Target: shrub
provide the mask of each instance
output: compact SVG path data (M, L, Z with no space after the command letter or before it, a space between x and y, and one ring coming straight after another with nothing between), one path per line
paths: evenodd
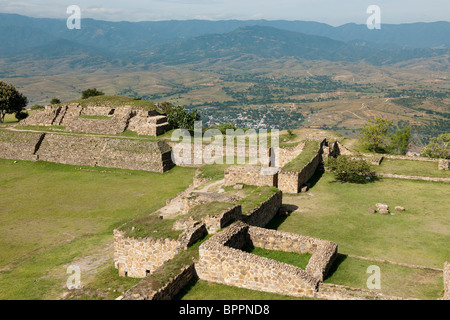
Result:
M61 102L61 100L57 98L52 98L50 102L50 104L53 104L51 105L56 104L62 103Z
M105 95L103 94L105 93L98 90L95 88L91 89L89 89L82 91L82 99L86 99L90 97Z
M450 159L450 133L445 133L447 134L442 134L437 137L435 137L431 139L429 144L422 150L421 155L426 157L435 158L441 158Z
M325 165L329 168L329 170L335 174L337 180L342 182L365 183L372 180L376 177L375 172L373 172L370 165L367 161L360 159L355 159L348 156L340 156L336 158L330 158L326 161Z

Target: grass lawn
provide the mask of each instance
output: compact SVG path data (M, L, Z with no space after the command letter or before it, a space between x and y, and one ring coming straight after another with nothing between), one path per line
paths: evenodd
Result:
M439 271L416 269L385 263L369 261L348 257L344 255L338 255L336 260L324 282L348 286L358 288L367 289L367 280L374 273L367 273L368 266L377 265L380 269L380 289L375 291L388 295L408 298L427 299L435 300L440 298L444 295L443 280L443 273Z
M199 280L194 280L181 292L174 298L177 300L312 300L309 298L304 298L288 296L271 293L263 292L241 288Z
M291 252L286 252L274 250L270 250L262 248L249 246L243 248L243 251L263 257L271 259L291 265L298 267L305 270L312 255L308 253L302 254Z
M300 155L293 160L287 164L282 168L284 171L297 172L301 171L305 165L309 163L311 160L316 154L318 150L319 146L319 142L315 141L313 141L307 140L304 148Z
M270 227L280 230L320 238L338 243L340 253L383 259L399 262L442 268L445 261L450 260L450 196L450 185L445 183L407 180L385 178L372 183L356 184L335 182L333 174L324 173L320 180L306 193L294 195L283 195L283 203L294 212L284 220L273 220ZM373 214L369 213L369 208L374 208L376 203L386 203L395 214L394 216ZM394 206L403 206L407 210L403 212L395 212Z
M182 191L191 183L196 169L176 167L165 174L137 171L73 166L41 162L32 162L20 161L15 164L10 160L0 160L0 199L3 204L0 208L0 299L57 299L65 289L67 277L66 271L68 264L80 264L82 283L98 280L102 273L103 268L110 268L112 260L112 230L133 218L146 216L164 205L166 199Z
M389 173L403 175L428 176L429 177L450 177L450 170L439 170L437 162L410 160L384 159L379 167L374 167L375 171L379 173Z

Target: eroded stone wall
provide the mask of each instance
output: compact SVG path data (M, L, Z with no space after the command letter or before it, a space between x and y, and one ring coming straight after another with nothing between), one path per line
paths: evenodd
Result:
M303 185L313 176L323 160L322 158L323 148L327 140L323 140L320 144L316 154L302 169L301 171L297 172L286 171L282 169L278 172L278 189L284 192L289 193L298 193Z
M33 161L37 159L36 151L45 135L37 133L28 133L14 132L0 131L0 158L6 159L23 160Z
M143 278L152 273L166 262L174 257L180 250L179 242L177 240L169 239L158 239L148 238L138 239L126 237L124 236L124 232L118 230L114 230L114 260L115 266L119 271L119 276L126 276L134 278Z
M282 204L282 192L278 191L272 195L269 199L261 203L258 207L254 209L250 212L243 212L245 218L242 220L246 223L253 226L263 227L273 219L278 212Z
M209 234L215 233L219 230L226 226L230 223L241 219L242 214L241 205L236 205L217 213L213 215L209 215L201 219L204 224L205 224Z
M60 106L48 106L42 111L37 111L19 124L26 126L65 126L67 131L74 132L92 133L101 134L116 134L121 133L128 129L142 135L158 136L170 129L167 120L167 116L161 115L154 111L146 111L134 108L130 106L113 107L91 106L83 107L77 103ZM88 116L107 117L103 119L87 118L82 116Z
M313 297L317 290L319 282L319 279L314 278L311 274L303 269L244 252L240 248L244 247L251 239L250 230L253 228L243 223L238 222L220 233L214 236L200 246L199 255L199 261L195 266L197 274L200 279L250 289L287 295L300 296L308 296Z
M235 165L228 167L225 171L225 185L229 186L234 185L240 183L249 185L262 186L278 186L278 170L274 168L265 168L256 166L244 165Z

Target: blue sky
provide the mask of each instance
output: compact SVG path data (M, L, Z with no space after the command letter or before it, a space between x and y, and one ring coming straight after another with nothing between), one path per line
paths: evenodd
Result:
M7 13L16 13L36 17L67 18L66 10L69 5L78 5L82 10L82 18L92 18L101 20L118 21L170 20L203 19L212 20L233 19L304 20L324 22L333 25L339 25L351 22L364 24L369 16L366 12L368 5L378 5L381 9L381 15L382 23L395 23L446 21L450 21L450 0L307 0L129 0L125 1L111 0L90 1L86 0L0 0L0 12Z

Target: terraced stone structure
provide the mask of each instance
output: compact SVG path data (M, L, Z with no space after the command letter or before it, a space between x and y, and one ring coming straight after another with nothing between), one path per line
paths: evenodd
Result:
M156 142L137 140L123 139L94 136L76 135L23 132L14 132L0 131L0 158L19 160L37 161L38 160L74 165L96 166L135 170L141 170L157 172L165 172L174 166L171 159L171 148L163 141Z
M330 242L298 235L259 228L250 226L242 222L237 222L222 232L215 235L200 246L199 253L199 261L195 266L198 277L203 280L250 289L281 294L285 295L314 297L318 290L319 284L337 255L337 245ZM249 244L267 249L301 253L310 252L312 256L306 270L270 259L244 252L242 248Z
M73 132L91 133L100 134L115 134L122 133L126 130L130 130L135 132L139 135L159 136L168 130L169 126L167 120L167 116L159 114L156 110L147 111L131 106L110 107L100 106L88 106L84 107L80 104L76 103L71 104L52 106L46 106L44 110L36 112L27 118L21 121L19 125L28 126L64 126L66 131Z

